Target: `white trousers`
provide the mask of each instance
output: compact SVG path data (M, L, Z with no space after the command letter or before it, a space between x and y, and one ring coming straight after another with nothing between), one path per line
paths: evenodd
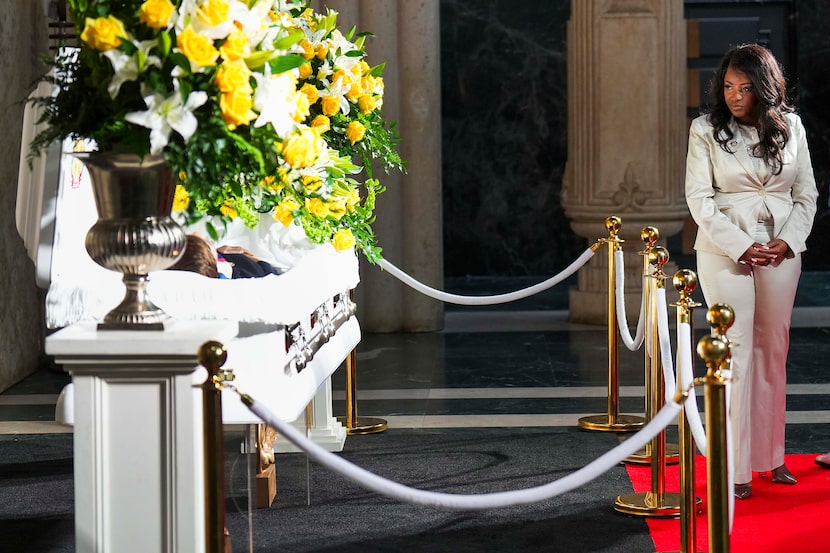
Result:
M708 306L718 303L728 304L734 310L734 323L726 332L732 344L732 373L730 418L732 431L735 483L751 482L753 472L768 472L784 463L786 400L786 364L789 345L789 332L794 301L801 270L801 258L799 254L775 267L753 267L733 262L729 257L697 251L698 278ZM758 226L755 239L762 243L769 241L769 227Z

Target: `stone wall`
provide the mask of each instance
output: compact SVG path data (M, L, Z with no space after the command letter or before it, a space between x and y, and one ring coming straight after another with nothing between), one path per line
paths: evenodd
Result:
M3 307L0 312L0 391L4 390L36 370L42 355L44 333L43 292L36 287L33 264L28 258L15 224L15 208L21 137L23 106L22 101L33 87L40 67L39 56L47 51L46 22L42 0L4 0L3 15L0 19L0 73L0 106L0 202L0 266L5 267L0 273L0 287Z

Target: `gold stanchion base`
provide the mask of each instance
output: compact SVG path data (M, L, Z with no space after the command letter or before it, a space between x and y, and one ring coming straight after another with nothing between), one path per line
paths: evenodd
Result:
M346 427L347 433L349 435L356 435L380 433L387 429L387 421L381 418L367 417L358 417L355 426L350 428L347 423L347 417L338 417L337 420Z
M583 417L578 420L578 425L581 429L596 431L629 432L637 431L643 427L646 421L643 417L632 415L618 415L613 423L610 416L606 414L604 415L598 415Z
M681 498L679 493L675 492L664 492L662 495L662 500L658 500L658 494L651 492L642 492L618 496L615 501L614 509L619 512L631 515L649 517L676 517L680 515L680 510Z
M634 464L638 464L647 465L651 463L651 457L650 448L646 447L624 459L623 463ZM666 444L665 455L667 464L677 464L679 461L679 444Z

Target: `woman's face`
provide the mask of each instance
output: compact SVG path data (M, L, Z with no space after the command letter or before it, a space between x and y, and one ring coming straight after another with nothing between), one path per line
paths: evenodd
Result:
M751 125L757 121L757 98L754 92L752 82L746 74L729 65L724 77L724 99L732 115L739 123Z

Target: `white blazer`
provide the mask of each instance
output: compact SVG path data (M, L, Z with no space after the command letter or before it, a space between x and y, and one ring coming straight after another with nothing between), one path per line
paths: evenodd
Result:
M735 263L754 242L752 234L757 222L756 217L765 205L773 219L774 237L784 240L794 253L803 253L814 219L818 194L803 125L798 115L789 112L786 117L789 127L790 137L783 151L783 169L777 176L771 172L765 182L754 170L747 144L733 118L730 127L734 136L727 145L733 153L725 152L714 139L712 126L705 115L697 118L691 124L687 157L685 187L686 201L698 229L695 245L696 250L729 256Z

